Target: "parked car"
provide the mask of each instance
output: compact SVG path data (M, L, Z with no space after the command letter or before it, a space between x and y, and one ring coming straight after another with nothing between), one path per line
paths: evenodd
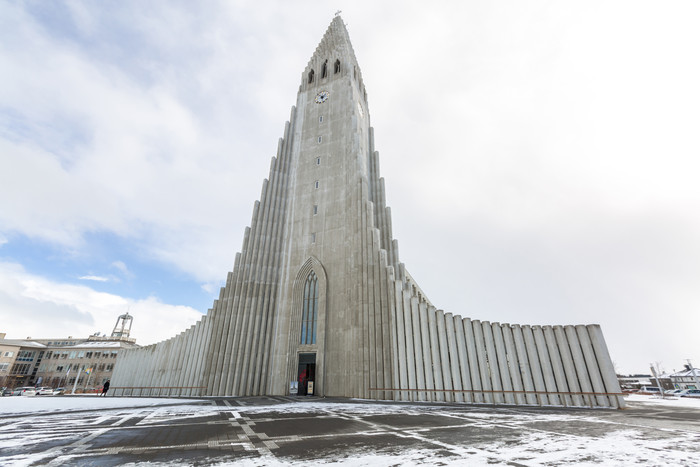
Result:
M686 389L677 394L681 397L685 397L700 398L700 389Z
M60 387L53 390L53 395L64 395L65 393L65 388L61 387Z
M34 396L36 395L36 391L34 387L22 387L18 388L15 388L12 395L15 396Z
M654 394L660 394L661 392L660 388L656 386L642 386L639 391L639 393Z
M13 392L12 389L6 388L8 387L3 387L2 390L2 396L11 396Z
M38 387L40 388L36 388L36 395L53 395L53 389L49 387Z
M667 390L663 393L666 395L677 395L682 391L684 391L681 389L670 389L672 390Z

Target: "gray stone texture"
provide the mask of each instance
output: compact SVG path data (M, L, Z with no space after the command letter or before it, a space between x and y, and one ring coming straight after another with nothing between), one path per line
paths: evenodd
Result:
M144 348L121 352L112 378L113 394L207 396L288 395L291 382L296 381L300 353L316 354L314 395L382 399L507 404L624 407L623 401L600 326L524 326L474 320L436 309L399 260L398 243L392 236L390 209L386 206L384 181L379 174L379 154L375 150L365 86L344 24L339 16L335 17L302 74L298 96L271 164L242 246L217 300L201 321L173 338ZM319 283L315 343L300 344L304 283L313 271Z

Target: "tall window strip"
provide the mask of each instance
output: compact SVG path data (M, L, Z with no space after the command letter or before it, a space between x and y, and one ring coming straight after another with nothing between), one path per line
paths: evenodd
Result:
M312 271L307 277L304 287L303 298L302 323L300 344L316 344L316 327L318 304L318 280L316 274Z

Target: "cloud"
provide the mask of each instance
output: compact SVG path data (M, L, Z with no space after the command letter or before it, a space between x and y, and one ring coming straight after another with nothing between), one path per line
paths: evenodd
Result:
M109 278L104 277L100 276L90 275L85 275L87 276L82 276L78 278L82 280L96 281L101 282L105 282L109 281Z
M667 362L700 354L689 330L698 323L690 311L700 305L697 285L700 227L696 129L700 126L700 64L691 58L699 39L691 2L660 9L636 2L569 4L536 1L506 9L485 4L444 2L428 9L424 2L408 1L399 9L385 1L342 6L369 96L369 104L401 258L433 302L451 312L501 321L557 323L601 321L614 355L630 371L663 350ZM17 233L74 251L85 251L86 232L107 232L124 240L143 261L165 264L215 295L237 251L299 85L300 74L338 5L319 7L318 2L270 2L266 9L252 3L151 3L123 1L115 8L78 2L54 4L49 20L26 3L0 3L0 162L13 170L0 171L0 245ZM93 317L86 306L33 299L22 303L39 316ZM101 277L134 279L123 261L114 261L115 274ZM160 309L156 299L129 302Z
M8 331L8 338L24 338L28 336L36 338L52 338L70 336L89 336L97 331L109 335L119 315L127 311L134 317L131 337L137 338L137 344L146 345L169 338L195 323L203 315L192 308L166 304L153 297L137 300L96 291L86 286L54 282L42 277L27 273L20 264L0 262L0 322L10 324L3 332Z

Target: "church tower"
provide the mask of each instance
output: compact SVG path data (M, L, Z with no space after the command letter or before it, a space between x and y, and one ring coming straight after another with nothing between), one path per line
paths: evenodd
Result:
M167 388L167 394L223 396L272 395L315 395L382 399L530 405L623 406L613 367L599 326L522 326L474 320L436 309L399 260L397 243L392 236L390 211L386 204L363 78L342 19L336 15L302 74L298 94L259 199L254 205L251 226L245 230L243 245L213 307L195 326L164 342L120 354L111 383L116 394L134 394L125 388L140 387L137 394L154 395L155 388Z

